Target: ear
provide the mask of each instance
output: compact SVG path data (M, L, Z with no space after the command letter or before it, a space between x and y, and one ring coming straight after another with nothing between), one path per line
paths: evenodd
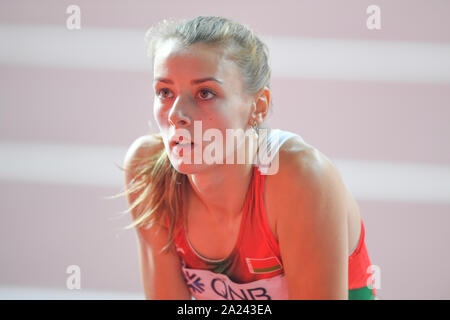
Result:
M260 126L265 120L268 114L270 106L270 89L266 87L265 87L259 91L255 96L255 100L253 103L251 117L251 122L256 121L258 126Z

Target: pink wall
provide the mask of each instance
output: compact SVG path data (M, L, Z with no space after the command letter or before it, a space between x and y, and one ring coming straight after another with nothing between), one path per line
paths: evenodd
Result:
M66 290L66 267L73 264L81 266L83 290L142 293L137 249L134 231L119 231L120 227L130 223L128 216L115 220L118 212L126 209L125 199L107 200L102 198L120 191L122 178L111 162L121 162L121 156L131 142L149 130L147 120L156 128L152 115L151 69L130 67L121 61L121 69L104 66L101 61L75 63L53 48L51 59L37 58L39 52L73 36L73 32L101 31L107 34L120 31L142 33L154 23L170 16L176 18L200 15L221 15L249 25L260 35L281 39L286 36L290 39L344 40L359 44L363 41L372 41L383 49L387 43L395 47L404 44L432 45L432 50L420 56L430 75L422 79L419 73L412 81L398 80L397 73L408 74L416 69L399 70L380 63L384 76L347 78L353 71L343 71L332 77L326 73L316 76L286 75L278 69L273 71L272 86L274 113L269 122L271 126L295 132L335 161L370 161L373 165L410 163L444 168L446 173L435 183L449 187L450 150L448 141L450 136L450 58L436 59L433 54L446 51L450 43L449 2L445 1L317 1L232 1L214 4L209 1L95 1L79 0L82 22L81 31L66 31L68 36L34 44L35 51L24 53L20 46L26 39L3 42L0 59L0 144L14 147L0 151L5 169L6 150L17 150L17 162L11 161L9 168L0 172L0 287L12 285ZM366 227L366 242L372 263L381 268L381 288L377 290L382 299L450 299L450 250L446 247L450 240L447 228L450 224L450 197L420 201L414 197L358 197L358 190L353 189ZM65 28L66 10L73 1L20 1L0 2L0 26L14 38L14 31L27 26L43 34L54 28ZM81 163L108 149L120 155L99 167L88 168L94 176L104 169L99 177L113 177L92 185L89 179L70 174L75 168L59 161L64 145L72 148L74 163ZM50 146L56 157L39 165L46 170L61 169L61 181L50 180L36 164L37 159L24 157L29 150L25 145ZM366 29L366 7L376 3L381 9L382 29L375 31ZM105 47L65 48L80 57L97 51L100 57L115 59L119 53L107 50L109 43ZM404 181L404 186L424 184L415 171L415 181ZM33 178L20 174L18 167L33 171ZM143 55L143 43L136 46L136 57ZM353 62L341 61L346 68ZM319 60L310 63L321 65Z

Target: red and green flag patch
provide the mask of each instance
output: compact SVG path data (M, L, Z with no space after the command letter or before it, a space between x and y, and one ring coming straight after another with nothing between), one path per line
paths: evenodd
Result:
M280 262L277 257L271 257L267 258L261 259L250 258L246 258L246 259L250 272L251 273L255 274L268 273L276 271L282 269L282 266Z

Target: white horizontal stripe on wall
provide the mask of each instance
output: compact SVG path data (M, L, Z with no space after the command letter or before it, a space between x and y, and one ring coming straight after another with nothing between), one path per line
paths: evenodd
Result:
M126 148L110 146L26 143L18 143L0 142L0 179L8 181L70 185L92 186L116 188L122 188L124 182L123 173L115 164L122 166ZM431 203L450 203L450 167L427 164L395 162L360 161L348 159L332 159L347 186L357 200L400 201Z
M40 287L5 286L0 286L0 300L145 300L145 295L137 293L122 292L100 291L80 289L69 290Z
M348 188L357 199L366 200L398 201L428 203L450 203L450 166L424 164L408 162L394 162L366 161L346 159L347 160L332 160L339 170Z
M34 142L26 143L18 143L0 142L0 179L12 181L39 183L45 183L63 185L75 185L101 187L117 187L122 186L124 182L123 173L115 164L122 166L124 158L126 152L126 148L105 146L89 145L47 144Z
M152 68L150 59L146 59L144 36L144 32L124 29L84 28L77 30L69 30L65 26L39 25L0 25L0 35L4 41L0 42L0 63L19 65L24 65L44 67L58 67L141 71Z
M372 81L404 82L450 83L450 45L445 43L422 43L418 42L326 39L315 39L261 35L261 39L269 45L270 59L273 76L278 77ZM51 67L87 68L136 71L148 71L152 68L150 58L146 58L146 49L144 39L145 30L130 30L122 29L83 27L79 30L69 30L63 25L12 25L2 24L0 28L0 63L6 64Z

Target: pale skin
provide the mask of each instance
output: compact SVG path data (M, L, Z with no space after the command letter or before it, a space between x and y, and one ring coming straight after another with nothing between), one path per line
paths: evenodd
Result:
M278 174L266 176L265 200L269 226L279 244L288 287L288 299L348 299L348 256L356 246L360 233L360 218L358 206L343 182L337 169L328 158L315 148L295 138L291 138L280 149ZM255 121L260 125L265 119L269 110L270 90L266 88L254 95L244 94L242 77L233 62L225 59L221 49L205 45L195 45L184 49L175 41L166 41L159 49L155 58L154 74L155 84L154 115L164 141L163 147L169 152L168 139L176 128L185 128L193 132L194 121L202 121L203 129L216 128L225 133L225 128L246 129ZM251 175L251 164L186 164L169 153L174 168L188 176L189 184L187 198L187 226L189 240L199 253L212 259L226 258L235 246L244 199L249 186ZM193 79L215 78L222 82L210 81L192 84ZM133 147L136 152L145 153L146 147L139 148ZM157 295L146 293L146 297L157 297ZM183 287L183 296L187 293Z
M227 128L246 130L255 119L259 124L263 121L268 109L264 101L269 98L270 90L264 90L259 99L245 95L242 91L243 84L234 63L223 58L220 50L204 45L195 45L187 49L180 48L176 41L168 41L160 47L155 58L154 73L154 88L155 92L154 115L167 149L167 140L177 129L184 128L190 131L193 137L194 121L201 121L203 130L214 128L220 130L225 137ZM219 223L227 223L239 216L251 174L251 164L214 165L200 164L193 164L187 165L171 157L172 163L177 170L188 175L193 196L205 206L204 210L209 220ZM213 77L224 83L208 81L193 85L189 82L202 78ZM158 81L161 77L174 83ZM200 90L211 90L216 96L206 92Z

